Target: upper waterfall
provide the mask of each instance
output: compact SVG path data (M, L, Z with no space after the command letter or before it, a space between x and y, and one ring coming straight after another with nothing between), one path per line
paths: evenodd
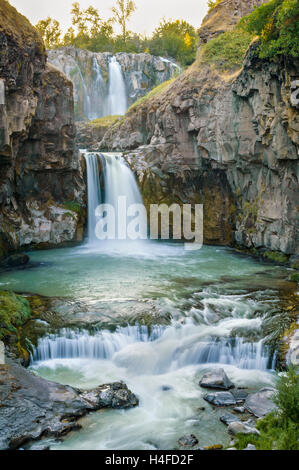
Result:
M144 53L140 54L120 53L113 55L109 53L96 53L72 47L67 47L48 51L48 61L71 79L74 85L75 115L77 120L91 120L109 115L121 115L125 113L129 106L156 86L176 75L180 69L177 64L163 58Z
M127 98L126 87L121 67L116 57L111 57L109 64L109 81L108 104L108 115L124 115L127 109Z

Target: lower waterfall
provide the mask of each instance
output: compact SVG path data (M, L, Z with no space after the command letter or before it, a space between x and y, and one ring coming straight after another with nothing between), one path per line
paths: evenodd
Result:
M84 152L87 170L88 204L88 245L103 243L96 237L96 226L100 219L96 214L96 208L101 204L109 204L113 209L115 213L115 241L120 240L128 240L127 227L134 214L127 216L127 208L132 207L137 209L141 207L142 203L142 198L133 173L120 154L99 154L88 152ZM140 231L143 239L146 239L146 217L142 212L141 216L142 226ZM101 162L101 168L103 184L101 186L99 177L100 171L99 162Z

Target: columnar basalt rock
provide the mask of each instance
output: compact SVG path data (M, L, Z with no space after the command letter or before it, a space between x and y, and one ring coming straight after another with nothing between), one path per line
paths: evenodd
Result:
M298 107L291 102L292 85L298 74L298 60L287 58L270 62L258 58L256 42L248 51L242 70L230 76L207 66L195 64L160 94L128 112L125 119L108 130L100 145L102 149L124 151L127 159L138 176L146 203L169 202L203 202L204 209L205 242L228 244L232 241L249 248L265 248L291 254L298 250L298 234L296 230L298 197L298 146L299 142Z
M75 148L75 135L73 105L73 85L61 72L46 63L46 55L43 43L35 29L12 7L5 0L0 7L0 47L1 51L0 70L0 79L2 92L0 110L0 258L8 250L30 245L44 243L51 245L82 239L82 229L83 217L79 209L84 203L84 185ZM77 210L71 210L68 206L69 202L75 203Z

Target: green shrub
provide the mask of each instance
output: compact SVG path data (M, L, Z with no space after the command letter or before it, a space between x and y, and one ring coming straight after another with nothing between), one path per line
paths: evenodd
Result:
M199 56L199 63L206 63L210 64L214 63L217 67L224 70L241 67L242 65L245 54L253 38L253 34L250 33L236 27L234 30L226 32L213 39L201 48Z
M272 58L278 55L288 55L296 57L299 55L299 4L298 0L272 0L264 4L242 19L239 24L241 28L248 32L259 36L261 41L259 53L261 58Z
M30 306L28 301L22 297L12 292L0 291L0 340L12 334L17 333L17 329L25 324L31 317L31 313Z
M82 209L79 203L78 203L74 201L67 201L63 203L63 207L67 210L74 212L78 214L80 214Z
M246 448L249 443L255 445L258 450L299 450L299 381L298 368L291 366L286 374L280 377L277 382L277 394L274 400L277 405L278 409L257 422L257 428L260 432L260 436L252 435L237 435L235 444L236 448L240 450Z

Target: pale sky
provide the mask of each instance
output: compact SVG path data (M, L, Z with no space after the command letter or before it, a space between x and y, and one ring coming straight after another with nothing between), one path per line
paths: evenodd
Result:
M129 25L130 30L139 33L151 34L158 24L161 18L172 19L182 19L187 21L197 28L200 26L201 22L207 11L207 0L135 0L137 10L133 15ZM41 19L51 16L59 21L64 32L71 24L70 15L71 5L76 0L9 0L11 4L21 13L27 17L34 25ZM78 0L82 8L86 8L91 5L98 9L100 14L103 18L108 19L111 15L111 7L115 4L115 0Z

